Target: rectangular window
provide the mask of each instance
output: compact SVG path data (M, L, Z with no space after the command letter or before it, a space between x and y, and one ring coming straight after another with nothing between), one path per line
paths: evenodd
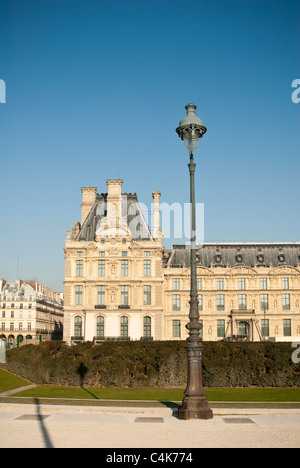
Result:
M267 319L262 319L261 322L262 337L265 338L265 337L269 337L269 320Z
M283 310L290 310L290 295L288 294L283 294L282 297Z
M83 256L83 252L81 251L77 251L77 257L82 257Z
M98 293L97 304L100 305L105 305L105 286L103 285L99 286L98 287Z
M99 251L99 257L105 257L105 252L103 251Z
M144 253L144 257L150 257L150 251L145 251Z
M31 331L31 322L27 323L27 330L30 331Z
M128 276L128 260L122 260L121 263L121 276L126 277Z
M14 323L10 323L10 331L13 331L14 329Z
M149 260L144 260L144 276L147 277L151 276L151 261Z
M76 276L78 277L82 277L83 275L83 261L81 260L77 260L76 263Z
M179 320L173 320L173 337L176 338L180 338L181 336L181 321Z
M203 310L203 298L202 294L198 294L198 310L201 311Z
M19 322L19 331L22 331L23 329L23 323L21 322Z
M128 286L121 286L121 305L126 305L124 306L128 305Z
M75 305L82 305L82 286L78 286L80 285L76 286L75 287Z
M124 316L122 318L121 316L120 330L122 339L123 338L128 338L128 317Z
M283 322L283 326L284 336L287 337L291 336L291 319L284 319Z
M267 278L261 278L260 280L260 284L261 290L266 290L267 288Z
M5 322L2 322L2 326L1 324L2 330L5 330Z
M245 278L239 278L239 289L241 290L245 290Z
M224 306L225 302L224 295L222 294L218 294L217 297L217 309L218 311L222 311L226 308Z
M99 260L98 265L98 276L100 277L104 277L105 275L105 260Z
M269 306L268 305L268 294L261 294L261 310L268 310Z
M173 311L180 311L180 295L176 294L177 295L173 295L172 299L173 305Z
M100 316L98 316L97 319L97 337L100 338L104 338L104 317Z
M128 256L128 252L126 251L122 251L122 257L127 257Z
M239 297L239 310L245 310L246 308L246 295L244 294L240 294Z
M224 288L224 283L222 277L221 279L217 279L217 290L223 290Z
M226 337L225 336L225 320L217 320L217 337L222 338Z
M197 290L202 290L202 279L201 278L197 278Z
M173 290L179 290L180 288L180 280L178 279L173 279Z
M144 305L151 305L151 286L144 286Z
M143 336L146 338L150 338L152 336L151 333L151 317L147 317L149 316L145 317L144 316L143 325Z
M289 279L287 278L282 278L282 289L287 290L289 289Z
M11 318L14 318L14 311L11 311Z

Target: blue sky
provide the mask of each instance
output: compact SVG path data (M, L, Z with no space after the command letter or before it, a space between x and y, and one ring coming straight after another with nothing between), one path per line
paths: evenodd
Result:
M299 241L300 226L299 207L299 141L300 105L292 102L292 81L300 78L299 41L300 6L298 0L113 0L0 0L0 78L6 82L6 104L0 104L1 218L0 276L10 281L16 280L18 263L19 277L28 279L35 278L58 290L63 290L64 262L63 247L67 228L80 218L81 186L97 186L99 192L106 191L106 178L124 178L124 191L137 193L139 200L150 207L153 189L162 192L162 202L171 203L189 201L188 154L174 130L185 113L185 105L192 101L198 106L197 113L208 129L195 154L197 166L196 183L197 201L205 205L205 241L224 241ZM179 243L181 239L167 239L165 245Z

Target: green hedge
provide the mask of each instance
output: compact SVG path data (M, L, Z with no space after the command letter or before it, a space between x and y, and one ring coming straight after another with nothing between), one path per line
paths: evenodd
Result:
M91 343L85 343L70 347L62 342L44 342L40 346L28 345L7 351L5 369L38 384L49 384L69 386L83 385L93 387L156 387L184 387L186 383L187 367L187 357L184 342L106 342L96 346ZM293 349L290 343L270 343L266 342L252 343L205 342L203 356L203 383L205 387L247 387L251 386L268 387L287 387L300 386L300 364L293 364L291 358Z

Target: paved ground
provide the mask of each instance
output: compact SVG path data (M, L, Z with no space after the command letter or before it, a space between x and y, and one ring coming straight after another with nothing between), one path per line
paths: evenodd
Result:
M179 421L170 408L125 408L46 406L1 403L0 408L0 448L98 448L121 449L149 448L154 449L166 448L176 450L187 448L217 447L234 448L253 448L257 447L274 448L300 448L300 410L253 410L215 409L213 421Z

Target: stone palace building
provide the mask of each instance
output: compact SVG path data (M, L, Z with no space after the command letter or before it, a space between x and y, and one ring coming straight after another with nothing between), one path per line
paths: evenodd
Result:
M190 262L190 249L184 245L176 245L171 249L164 249L160 218L160 191L153 192L153 232L149 230L135 193L122 193L123 180L107 180L107 193L97 193L97 187L82 187L81 222L76 222L72 231L68 229L65 246L64 339L68 343L87 341L100 342L106 340L184 340L187 336L186 324L189 320ZM197 277L200 320L203 340L300 341L300 243L226 243L202 244L197 251Z
M63 335L63 301L62 294L54 291L40 283L36 281L24 281L20 280L10 283L0 279L0 304L1 322L0 339L8 343L15 344L38 343L42 341L54 339L62 339Z

